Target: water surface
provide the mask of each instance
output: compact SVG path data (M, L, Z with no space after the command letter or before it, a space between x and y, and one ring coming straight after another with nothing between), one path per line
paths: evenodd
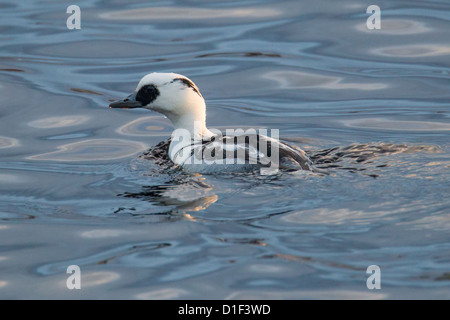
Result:
M134 299L269 298L274 299L323 298L450 298L449 103L449 5L447 1L381 1L382 30L367 30L365 9L372 3L357 1L254 1L215 3L208 1L78 1L82 14L81 30L66 29L67 8L72 2L24 1L3 1L0 10L0 298L126 298ZM277 176L237 175L200 176L162 169L156 162L138 158L148 148L169 137L172 127L165 117L145 110L108 110L108 102L132 92L141 76L153 71L182 73L196 82L208 104L207 123L213 128L278 128L282 138L308 151L325 174L310 172L283 173ZM82 290L66 289L66 268L75 263L82 269ZM367 266L379 265L382 273L382 290L367 290Z

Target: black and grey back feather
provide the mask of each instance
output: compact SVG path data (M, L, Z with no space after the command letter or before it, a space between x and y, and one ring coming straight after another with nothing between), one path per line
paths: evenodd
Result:
M236 136L213 136L210 140L194 141L189 145L181 149L174 156L174 158L179 157L186 159L183 163L183 167L191 165L207 165L211 166L220 165L233 165L233 168L228 166L224 167L224 171L242 171L242 169L251 170L262 167L274 166L280 169L291 170L312 170L312 163L304 151L296 147L292 147L287 144L263 135L253 134L248 135ZM191 153L188 158L183 152ZM210 171L206 167L203 171Z

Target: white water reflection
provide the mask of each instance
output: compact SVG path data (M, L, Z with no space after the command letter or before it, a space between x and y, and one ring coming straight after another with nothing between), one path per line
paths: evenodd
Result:
M112 160L125 158L131 156L140 152L147 148L146 144L127 140L115 139L92 139L63 145L58 147L58 151L57 151L30 156L26 159L37 160L68 161L91 161Z
M91 239L112 238L114 238L122 236L129 234L129 232L123 230L111 229L94 229L96 230L85 231L81 233L81 237Z
M426 230L430 232L437 230L444 232L450 230L450 216L447 212L447 214L433 215L424 217L420 219L414 221L404 222L400 223L400 225L405 225L413 230L417 230L418 232Z
M285 271L285 267L284 269L283 266L276 265L262 264L252 264L249 269L254 272L259 273L277 273L279 274L284 272Z
M136 296L137 299L146 300L159 300L178 299L183 297L187 297L191 294L185 290L177 288L162 288L164 289L159 289L151 291L138 294Z
M66 16L59 3L24 0L0 10L1 85L0 128L0 148L0 282L0 298L59 298L222 299L226 297L284 299L307 298L357 298L448 297L448 212L449 149L448 138L448 54L444 2L426 1L385 8L381 30L366 30L367 4L351 0L308 3L290 0L273 2L261 0L218 2L195 1L194 8L180 2L94 2L83 10L83 30L68 32L64 24ZM280 136L316 155L326 174L284 172L268 179L250 175L213 175L200 180L160 165L153 159L143 159L131 154L168 138L172 129L168 121L152 112L109 112L108 101L134 89L138 80L148 72L177 72L193 78L208 101L208 124L221 128L247 127L280 128ZM375 262L384 268L385 290L367 292L365 266ZM66 290L66 271L68 264L81 265L83 290ZM136 158L145 163L134 166Z
M87 271L89 272L83 272L82 277L82 283L81 281L82 288L87 287L92 287L107 284L116 281L121 278L120 274L116 272L106 271L91 272Z
M319 208L317 209L307 210L299 212L295 212L287 215L281 219L287 222L296 224L333 225L344 225L350 223L353 225L358 225L371 224L374 219L387 218L384 216L390 215L391 212L380 210L354 210L346 208L329 209L325 208Z
M433 131L450 131L450 124L442 122L420 121L416 121L410 120L406 121L400 120L395 120L384 118L360 118L358 119L340 120L341 123L348 127L364 129L390 130L399 131L410 131L415 132L422 131L420 132Z
M376 82L358 83L344 82L342 77L328 76L315 74L298 71L270 71L263 75L263 78L277 82L280 88L285 89L308 88L317 88L338 90L341 89L368 90L379 90L387 87L387 84Z
M30 126L36 128L46 128L44 129L56 128L67 127L79 125L88 121L89 117L82 115L72 115L70 116L58 116L45 118L32 121L27 124Z
M418 34L432 31L432 29L426 26L425 23L417 21L404 19L382 19L382 28L375 31L377 35L378 34L391 35L403 35ZM354 27L359 31L374 34L374 30L368 29L366 23L359 23Z
M367 292L352 290L340 290L326 289L324 290L281 290L283 291L271 290L264 291L258 290L247 290L237 291L224 298L227 300L261 300L270 299L274 300L289 299L303 300L304 299L353 299L362 300L366 299L370 300L377 299L387 299L389 294L377 292Z
M275 8L206 8L184 7L151 7L147 8L144 8L125 10L106 12L99 15L100 18L108 20L143 20L147 21L152 20L208 20L217 19L238 18L248 20L248 19L263 18L273 18L281 15L282 11Z
M150 116L146 117L142 117L132 121L120 127L116 131L117 133L130 136L170 136L172 130L172 126L169 121L159 116Z
M0 136L0 149L10 148L19 146L20 144L19 140L16 140L18 139L8 137Z
M450 47L446 46L430 44L416 44L414 45L406 45L398 46L386 47L375 49L372 52L377 55L391 57L402 57L406 58L423 57L428 57L446 55L450 55Z

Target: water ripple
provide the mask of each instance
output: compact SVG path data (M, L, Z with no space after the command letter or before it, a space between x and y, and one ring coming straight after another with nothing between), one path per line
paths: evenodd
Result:
M396 120L384 118L380 118L370 118L348 119L339 121L343 124L348 127L364 129L368 129L387 130L419 132L436 131L450 131L450 124L442 122L420 121L406 120L408 121L400 120Z
M168 121L163 118L159 116L149 116L147 117L142 117L132 121L120 127L116 131L117 133L129 136L170 136L172 130L172 126Z
M120 159L131 156L145 149L147 144L127 140L115 139L92 139L79 142L71 143L59 146L57 151L40 154L27 157L27 159L36 160L45 160L71 162L82 161L91 161L114 160Z
M429 32L433 31L433 29L427 26L425 23L413 20L403 19L397 19L387 18L382 20L382 28L376 31L378 34L395 35L404 35L417 34ZM373 30L368 29L366 24L360 24L360 23L356 25L356 30L367 33L373 33Z
M223 2L189 1L194 6L172 1L157 2L92 1L82 6L82 30L67 30L64 22L68 16L58 2L23 0L0 4L0 121L0 217L1 253L0 298L73 298L75 293L65 288L66 268L70 263L82 266L82 297L157 299L248 298L447 298L449 277L448 210L449 153L448 44L448 0L383 4L381 30L367 30L367 3L351 0L319 2L248 0ZM254 175L187 175L147 153L136 154L168 137L172 129L168 121L148 111L107 112L108 101L133 90L144 73L155 72L179 72L192 78L208 101L207 125L218 128L279 128L281 137L309 152L321 173L290 172L264 179ZM391 290L379 293L367 292L365 270L369 264L379 264L383 271L382 283ZM21 286L26 283L39 283L43 285Z
M0 149L4 149L9 148L20 146L20 143L18 139L8 137L0 136Z
M446 55L450 55L450 47L446 46L431 44L418 44L414 45L407 45L387 47L379 48L372 51L374 54L383 56L392 57L417 58L415 57L428 57Z
M86 116L78 115L73 115L69 116L61 116L51 117L35 120L28 123L29 126L37 128L46 128L44 129L57 128L75 126L79 125L88 121L90 117Z
M182 7L151 7L149 8L143 8L108 12L99 14L99 17L106 20L119 20L138 21L161 20L168 21L172 20L181 21L197 20L238 19L245 21L259 19L269 19L280 16L282 14L281 10L274 8L204 8Z
M383 83L370 82L366 83L358 83L344 82L342 77L328 76L308 73L297 71L271 71L262 76L266 79L277 82L280 88L284 89L307 88L316 88L333 89L331 90L340 89L369 90L377 90L386 88L388 86Z

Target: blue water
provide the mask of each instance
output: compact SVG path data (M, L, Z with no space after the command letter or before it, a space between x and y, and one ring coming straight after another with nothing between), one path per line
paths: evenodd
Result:
M81 9L81 30L68 30L66 25L68 1L25 1L2 1L0 13L0 299L53 298L199 299L250 298L291 299L363 298L374 299L421 298L450 299L450 194L449 119L450 6L448 1L381 1L381 30L366 29L368 1L183 1L77 1ZM127 96L144 74L154 72L177 72L193 79L207 101L207 125L216 128L279 128L281 138L308 151L324 173L296 172L264 177L252 174L234 175L191 175L162 169L157 163L139 157L145 150L170 136L172 125L161 115L145 110L108 110L109 101ZM82 290L66 289L67 266L80 265L82 277ZM366 267L377 264L381 271L381 290L368 290Z

